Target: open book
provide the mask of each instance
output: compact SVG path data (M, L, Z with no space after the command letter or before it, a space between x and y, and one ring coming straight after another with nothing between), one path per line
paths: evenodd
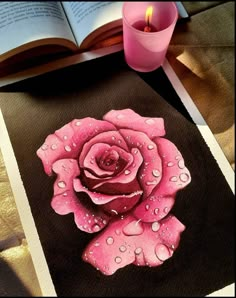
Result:
M44 2L0 2L0 87L54 70L100 57L123 49L122 24L122 6L123 2L63 2L48 1ZM188 14L181 2L175 2L179 13L179 20L188 19Z
M122 40L122 2L58 2L54 1L26 2L23 1L19 2L0 2L0 69L6 66L12 65L25 60L29 61L31 58L40 57L51 54L54 56L58 53L72 52L81 52L94 47L101 47L121 42ZM106 40L106 44L104 46L104 40Z

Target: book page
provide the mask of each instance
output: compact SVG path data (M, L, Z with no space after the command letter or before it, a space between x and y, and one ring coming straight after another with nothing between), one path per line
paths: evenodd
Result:
M60 2L52 2L54 1L46 2L27 2L24 1L20 2L0 2L0 55L1 55L22 45L33 41L48 38L62 38L67 39L75 43L74 38Z
M121 25L122 15L122 6L123 2L68 2L61 2L67 15L72 29L78 45L81 45L84 40L88 35L96 30L102 26L107 25L104 31L111 29L113 27L111 23L112 21L115 28L119 24ZM118 21L118 24L115 22L113 21Z

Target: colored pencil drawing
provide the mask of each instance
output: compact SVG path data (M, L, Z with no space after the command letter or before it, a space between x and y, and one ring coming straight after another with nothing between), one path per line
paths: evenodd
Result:
M80 230L89 233L94 233L94 238L84 249L82 257L84 261L89 263L106 275L112 275L119 269L131 264L139 266L158 266L173 255L179 244L181 234L186 228L171 212L178 191L186 187L191 181L191 175L184 162L183 156L174 143L164 137L166 133L163 118L153 118L143 117L130 109L112 110L105 114L102 120L91 118L75 119L65 125L46 137L45 141L37 151L37 155L42 161L45 173L50 176L55 174L54 193L51 204L56 213L63 215L70 213L74 214L75 223Z

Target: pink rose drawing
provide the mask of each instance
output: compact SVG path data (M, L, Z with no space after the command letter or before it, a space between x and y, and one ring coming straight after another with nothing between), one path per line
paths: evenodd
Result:
M46 174L50 176L55 174L54 193L51 204L56 213L63 215L73 212L76 226L81 230L88 233L95 233L93 240L85 247L82 258L104 274L109 276L129 264L140 266L158 266L173 255L179 244L181 233L185 230L185 226L170 212L174 204L177 192L187 186L191 180L190 172L186 167L182 155L174 144L165 137L164 118L154 118L142 117L131 109L111 110L103 116L103 121L88 117L81 119L75 119L46 137L45 142L37 151L37 155L41 160Z

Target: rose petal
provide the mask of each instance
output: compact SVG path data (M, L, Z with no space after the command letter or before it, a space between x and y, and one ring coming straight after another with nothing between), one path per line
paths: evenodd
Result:
M54 196L60 194L64 193L67 190L73 190L73 179L80 174L80 172L77 161L73 159L61 159L53 164L52 169L54 173L58 174L56 181L55 179L54 188Z
M73 185L76 192L84 192L88 194L92 201L94 203L97 205L102 205L114 200L118 200L122 198L126 198L128 200L133 197L136 196L140 196L142 193L142 191L138 189L138 190L129 194L118 194L112 195L94 192L89 190L83 186L80 180L81 179L74 179Z
M45 140L44 144L37 150L37 155L42 161L44 168L45 172L50 176L52 172L52 164L57 160L65 158L76 158L80 153L85 142L86 142L96 135L102 132L107 131L114 130L115 128L111 123L87 117L83 119L76 119L65 125L53 134L49 135Z
M141 186L144 192L144 197L146 197L152 193L153 189L157 186L161 179L162 175L162 163L158 153L156 144L152 141L151 141L147 135L141 132L125 129L120 130L121 135L125 138L127 144L130 148L134 148L134 147L138 148L141 153L143 160L142 166L140 167L138 179Z
M177 191L181 190L189 184L191 180L191 176L189 170L185 166L183 158L181 154L177 148L173 143L166 139L162 138L156 138L155 141L158 148L159 154L163 159L163 174L162 179L159 185L153 190L152 194L148 197L134 210L134 214L137 218L141 218L142 220L147 222L151 222L155 220L159 220L168 214L174 204L175 199Z
M157 189L160 194L165 195L175 194L179 190L185 188L191 181L191 176L189 171L186 167L182 155L174 144L168 140L163 138L156 138L155 141L158 147L159 154L163 157L163 177L160 184Z
M114 200L111 201L107 203L102 206L103 210L113 215L116 214L122 214L127 212L131 210L139 201L142 195L142 190L131 193L130 195L123 195Z
M58 175L54 185L54 196L51 202L51 205L55 212L61 215L64 215L73 212L75 222L79 229L85 231L89 233L97 232L106 226L111 217L104 213L101 209L93 210L88 208L83 204L80 201L73 190L73 179L79 174L79 170L78 165L76 160L70 159L65 159L54 162L52 169Z
M173 206L175 201L175 197L173 196L165 196L155 195L155 190L154 190L152 195L151 195L143 201L137 206L133 212L133 213L136 217L141 219L145 222L149 222L158 221L163 218L169 213Z
M108 121L114 124L118 129L123 128L125 128L143 132L151 139L155 137L162 136L166 135L165 134L164 122L163 118L153 118L143 117L133 111L133 110L129 109L126 109L122 110L112 110L108 112L108 113L104 115L103 119Z
M149 223L141 223L131 216L128 216L122 219L116 219L108 224L110 225L91 241L84 251L83 256L83 260L89 263L106 275L111 275L119 269L132 263L139 266L148 266L152 267L161 265L167 259L171 257L178 246L180 239L180 234L184 231L185 227L178 219L173 216L169 216L158 223L159 222Z

